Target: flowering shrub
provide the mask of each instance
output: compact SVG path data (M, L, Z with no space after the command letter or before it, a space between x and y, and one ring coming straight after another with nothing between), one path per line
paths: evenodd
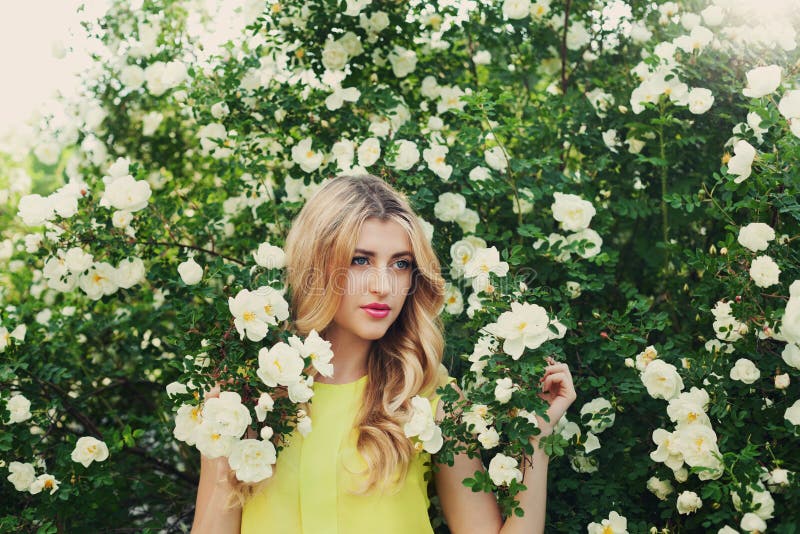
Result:
M543 444L551 455L547 532L681 532L794 531L798 515L800 387L800 267L794 243L800 235L797 168L800 163L799 15L790 2L716 1L658 2L513 0L493 2L251 1L239 3L147 0L113 3L102 19L86 24L100 44L82 101L67 104L70 120L46 116L29 131L31 157L3 156L0 349L1 465L5 471L0 527L5 531L185 530L191 522L200 451L226 457L243 482L267 478L286 433L314 431L304 403L313 401L308 370L331 374L329 347L312 333L304 340L288 335L282 245L292 218L325 179L341 173L375 173L408 194L443 264L446 287L446 365L465 393L442 388L447 417L436 426L420 398L403 431L443 463L460 451L482 456L487 469L464 481L475 490L496 490L505 513L514 513L524 457L545 404L536 393L546 355L571 364L579 400ZM432 510L434 526L446 533L441 513ZM216 45L213 37L223 29L233 37ZM220 396L203 396L218 385Z

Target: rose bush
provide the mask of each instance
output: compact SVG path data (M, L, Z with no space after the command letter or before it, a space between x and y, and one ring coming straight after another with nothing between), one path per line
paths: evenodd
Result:
M394 3L351 0L210 2L147 0L112 3L103 18L85 25L98 42L95 67L86 75L85 99L67 104L69 120L45 115L21 139L26 149L0 158L2 188L1 391L2 531L186 530L191 521L201 450L227 457L243 481L264 478L288 431L313 432L313 400L305 369L330 373L320 341L288 337L282 246L291 219L325 179L341 173L376 173L404 192L423 220L447 279L445 363L466 394L443 388L447 418L435 426L420 404L405 433L445 463L460 449L482 457L488 470L464 481L474 489L497 491L505 513L513 513L523 460L544 405L536 390L546 355L571 364L579 399L544 445L554 458L550 470L547 532L760 531L792 532L797 523L800 414L800 272L795 243L800 234L797 169L800 164L800 18L789 2L717 1L526 0ZM431 514L438 532L447 528L435 506ZM217 384L223 391L214 401L202 395Z

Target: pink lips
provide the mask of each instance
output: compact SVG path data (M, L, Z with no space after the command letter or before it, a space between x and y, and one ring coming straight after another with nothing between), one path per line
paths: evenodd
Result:
M389 306L385 304L376 303L372 303L362 307L362 309L370 315L375 318L383 318L389 315L390 308Z

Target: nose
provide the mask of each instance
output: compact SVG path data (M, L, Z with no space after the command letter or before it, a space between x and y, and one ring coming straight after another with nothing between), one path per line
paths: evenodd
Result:
M374 294L379 295L385 295L391 291L391 279L388 268L384 268L376 267L370 271L368 278L369 291Z

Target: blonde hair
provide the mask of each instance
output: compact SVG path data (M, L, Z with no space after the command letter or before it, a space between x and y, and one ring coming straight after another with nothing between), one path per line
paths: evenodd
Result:
M444 343L439 313L444 303L444 280L441 275L440 263L417 218L404 196L378 177L366 176L341 176L330 180L308 201L294 221L285 243L287 281L291 291L291 309L294 315L292 329L302 337L315 328L324 338L338 308L342 295L335 289L345 287L345 280L362 226L367 219L390 220L402 226L408 234L414 257L411 286L400 314L382 338L373 342L368 357L368 377L362 405L356 417L357 448L369 468L363 493L381 484L403 481L415 452L414 446L402 428L410 412L410 399L416 395L431 395L441 383L441 365Z

